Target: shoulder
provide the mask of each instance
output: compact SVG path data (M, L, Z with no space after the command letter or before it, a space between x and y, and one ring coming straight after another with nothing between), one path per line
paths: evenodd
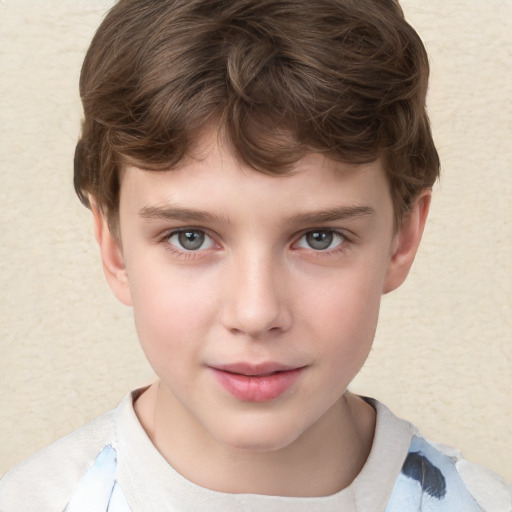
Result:
M464 459L457 449L435 443L416 433L411 440L410 446L399 476L396 481L386 512L392 512L413 509L417 506L419 510L426 512L434 511L439 512L512 512L512 488L504 479L487 469Z
M390 478L388 503L385 512L402 512L412 510L420 510L427 512L512 512L512 486L501 477L488 469L465 460L459 451L452 447L434 442L426 438L411 424L397 417L384 405L376 400L365 398L377 411L377 420L374 443L379 441L387 446L385 461L397 457L399 460ZM396 431L401 429L409 434L397 438ZM384 476L379 477L380 481L384 480ZM378 464L382 464L382 456Z
M506 482L503 478L492 471L484 467L466 460L458 450L452 447L434 442L420 436L420 440L426 445L430 446L452 464L466 489L473 499L480 507L483 512L512 512L512 484Z
M9 471L0 481L0 512L58 512L64 509L79 481L88 470L106 445L115 441L115 410L101 416L21 462Z

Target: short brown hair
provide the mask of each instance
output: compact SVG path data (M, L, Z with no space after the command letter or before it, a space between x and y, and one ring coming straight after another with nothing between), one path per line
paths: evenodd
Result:
M439 160L431 134L425 106L429 69L425 48L415 30L406 22L398 2L388 0L119 0L106 16L93 38L82 68L80 90L85 116L75 155L75 189L82 202L88 206L91 195L110 219L118 213L120 170L126 162L150 170L170 170L190 151L199 131L213 121L240 160L265 174L286 173L306 152L320 152L334 159L357 164L382 159L389 183L398 223L416 195L423 189L433 185L439 173Z

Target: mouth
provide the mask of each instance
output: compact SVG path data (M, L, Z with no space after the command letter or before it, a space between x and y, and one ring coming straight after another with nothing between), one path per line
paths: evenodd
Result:
M238 400L249 402L266 402L275 399L293 387L306 367L304 366L297 367L271 362L253 365L255 364L241 362L232 364L215 366L209 368L213 373L216 380L223 388Z
M236 363L216 366L214 368L218 370L233 374L244 375L250 377L262 377L271 375L282 372L292 371L298 369L298 367L290 366L274 362L268 362L256 364L240 362Z

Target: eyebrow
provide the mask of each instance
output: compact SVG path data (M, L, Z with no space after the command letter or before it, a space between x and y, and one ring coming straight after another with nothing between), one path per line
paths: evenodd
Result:
M230 223L225 217L201 210L192 209L168 206L147 206L138 211L141 218L149 220L177 220L189 222L207 222ZM287 220L291 224L319 224L330 222L374 215L376 211L372 207L364 205L356 206L344 206L332 208L324 210L300 213L292 216Z
M372 207L364 205L358 206L344 206L318 211L300 213L291 217L290 222L301 224L320 224L330 222L374 215L376 211Z
M220 222L225 221L225 218L205 211L178 207L166 206L162 207L156 206L149 206L142 208L139 212L139 216L144 219L151 220L177 220L186 221L209 222Z

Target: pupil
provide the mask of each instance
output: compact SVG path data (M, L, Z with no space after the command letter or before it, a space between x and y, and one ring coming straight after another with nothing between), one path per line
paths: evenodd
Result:
M194 250L199 249L202 245L204 241L204 233L193 231L191 232L181 232L179 235L179 242L182 247L188 250Z
M333 240L333 233L326 231L318 231L312 232L307 234L307 239L308 245L314 249L319 250L324 250L328 248L331 244Z

